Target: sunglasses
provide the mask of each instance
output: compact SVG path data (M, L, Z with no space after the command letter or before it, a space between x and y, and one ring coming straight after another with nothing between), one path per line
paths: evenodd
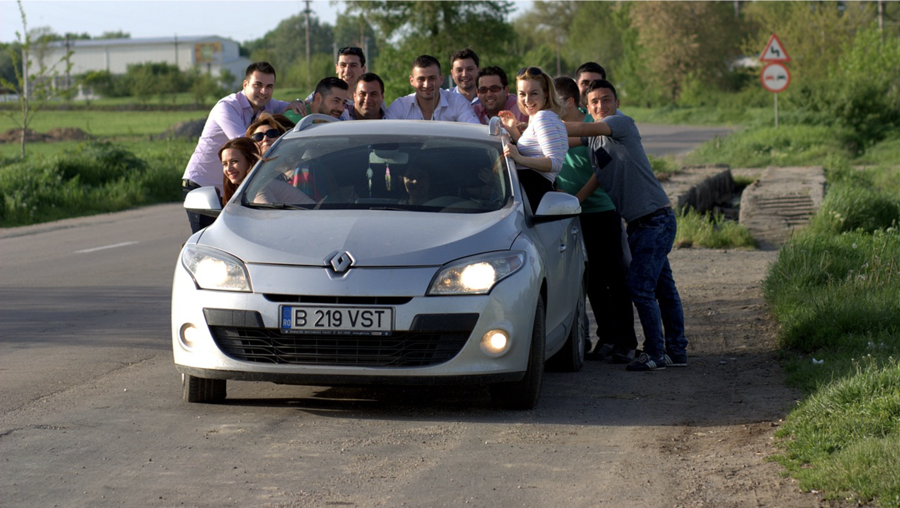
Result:
M276 129L269 129L264 133L260 132L254 133L251 137L255 142L259 142L266 138L274 139L279 137L282 133Z
M543 71L539 67L535 67L524 67L520 69L517 73L517 77L521 77L526 75L532 77L542 77Z
M503 89L503 87L499 85L493 85L489 87L480 87L477 89L477 93L479 93L483 94L488 92L489 91L492 93L497 93Z

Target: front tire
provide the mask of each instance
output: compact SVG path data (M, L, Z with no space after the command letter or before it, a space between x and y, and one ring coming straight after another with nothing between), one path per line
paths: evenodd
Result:
M545 309L543 297L539 295L536 307L527 369L524 377L518 381L493 384L489 386L490 395L495 406L503 409L522 410L531 410L536 406L540 393L544 369L546 336L545 327Z
M222 379L208 379L195 377L187 374L182 374L183 394L183 401L191 403L220 403L224 401L227 393L226 380Z

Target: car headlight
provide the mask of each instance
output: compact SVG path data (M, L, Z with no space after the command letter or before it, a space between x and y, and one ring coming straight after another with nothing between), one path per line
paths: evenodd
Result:
M488 254L456 261L442 268L430 285L427 295L440 295L487 294L500 281L516 272L525 264L525 252L517 251Z
M182 254L182 263L191 275L197 285L202 289L251 292L248 272L243 262L234 256L213 248L191 244L185 247Z

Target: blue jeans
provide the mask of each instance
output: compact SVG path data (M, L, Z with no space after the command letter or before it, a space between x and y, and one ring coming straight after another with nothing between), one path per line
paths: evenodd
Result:
M671 209L667 209L664 213L640 219L628 224L627 233L632 256L632 260L628 276L628 286L642 325L645 339L643 349L652 359L660 359L666 352L684 354L688 343L684 333L684 318L682 304L673 277L667 255L671 250L677 229L675 216Z

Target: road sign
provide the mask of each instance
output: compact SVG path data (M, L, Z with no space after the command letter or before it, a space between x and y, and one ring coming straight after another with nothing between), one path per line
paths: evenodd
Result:
M769 63L763 68L761 75L761 82L764 88L775 93L783 91L787 88L790 82L790 74L787 68L783 65L779 63Z
M761 62L789 62L791 59L784 48L784 47L777 35L773 33L768 42L759 59Z

